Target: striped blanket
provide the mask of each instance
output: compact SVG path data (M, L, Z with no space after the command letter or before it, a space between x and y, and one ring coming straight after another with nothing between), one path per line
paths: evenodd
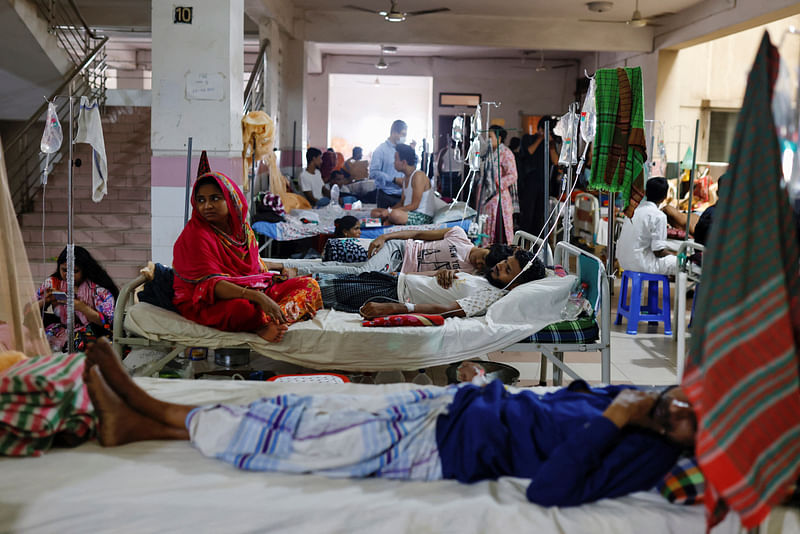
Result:
M369 476L421 480L434 480L442 477L435 430L438 416L445 413L455 394L456 387L441 388L429 387L380 396L328 395L299 396L291 394L262 399L247 406L217 405L197 408L186 417L192 443L206 456L217 458L245 470L316 473L331 477L365 477Z
M730 167L716 210L710 239L703 258L703 290L698 301L686 375L683 382L698 415L697 457L710 489L706 499L712 524L724 515L724 506L718 506L718 497L739 513L745 527L757 526L786 494L786 489L800 473L800 382L798 375L800 339L800 280L797 273L800 257L794 220L782 181L779 147L772 119L771 99L778 68L778 53L765 33L748 81L734 139Z
M93 407L82 379L85 357L82 353L49 355L25 360L0 373L0 455L13 456L38 456L53 446L54 442L75 445L92 437L96 424Z
M597 130L595 138L589 188L594 189L621 193L623 200L623 206L629 206L630 214L642 197L644 182L643 164L646 159L646 142L644 132L644 106L641 67L630 68L600 69L595 74Z

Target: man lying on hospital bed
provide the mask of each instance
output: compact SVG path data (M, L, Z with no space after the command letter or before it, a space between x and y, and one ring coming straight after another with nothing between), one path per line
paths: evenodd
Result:
M357 275L317 275L325 307L347 312L357 312L367 319L389 315L406 313L439 314L448 316L467 317L483 314L492 304L523 283L540 279L545 276L545 268L542 262L530 252L518 248L497 264L485 276L477 276L465 273L445 270L439 271L435 277L401 273L397 275L370 272ZM522 270L530 262L529 269Z
M456 479L464 483L509 476L532 479L525 493L530 501L547 506L569 506L649 489L674 465L681 452L693 446L697 425L693 410L681 388L668 389L658 393L627 386L588 387L582 380L543 396L528 390L510 394L499 380L482 387L471 384L419 388L382 395L281 395L244 405L189 406L163 402L153 398L134 383L105 339L88 349L85 382L99 417L99 442L108 447L137 441L170 439L188 440L204 454L247 470L313 473L331 477L380 477L414 480Z

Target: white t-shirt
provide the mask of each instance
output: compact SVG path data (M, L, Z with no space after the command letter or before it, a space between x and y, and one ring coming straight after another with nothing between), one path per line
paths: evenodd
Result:
M321 199L323 195L322 192L324 184L322 178L320 169L316 169L314 174L309 173L307 169L303 169L299 178L300 185L303 192L311 192L315 199Z
M464 271L471 274L474 270L474 266L467 262L468 255L474 245L461 227L452 227L445 234L442 240L434 241L406 240L404 258L401 271L407 273L435 271L443 268Z
M643 200L636 209L631 219L625 219L618 241L616 255L621 268L627 270L657 274L675 274L677 266L677 257L671 255L663 257L657 257L653 252L667 249L667 217L653 202Z
M490 284L485 278L465 273L457 273L456 278L450 288L446 289L440 286L435 277L415 274L408 274L400 273L398 277L398 297L401 302L410 302L414 304L451 304L455 300L468 317L485 313L489 306L507 294L507 290L498 289Z

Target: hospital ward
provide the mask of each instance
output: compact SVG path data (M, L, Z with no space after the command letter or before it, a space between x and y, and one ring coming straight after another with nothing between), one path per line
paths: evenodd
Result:
M350 0L0 0L0 359L0 533L152 532L670 534L800 534L800 4L791 0Z

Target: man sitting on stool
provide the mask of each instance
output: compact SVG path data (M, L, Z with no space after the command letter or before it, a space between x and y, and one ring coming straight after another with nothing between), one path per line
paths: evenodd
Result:
M636 209L632 218L625 221L617 243L617 258L621 269L654 274L669 275L676 273L677 268L677 258L672 251L667 249L667 217L657 206L667 197L668 187L666 179L662 177L656 177L648 180L646 184L646 199L641 202Z

